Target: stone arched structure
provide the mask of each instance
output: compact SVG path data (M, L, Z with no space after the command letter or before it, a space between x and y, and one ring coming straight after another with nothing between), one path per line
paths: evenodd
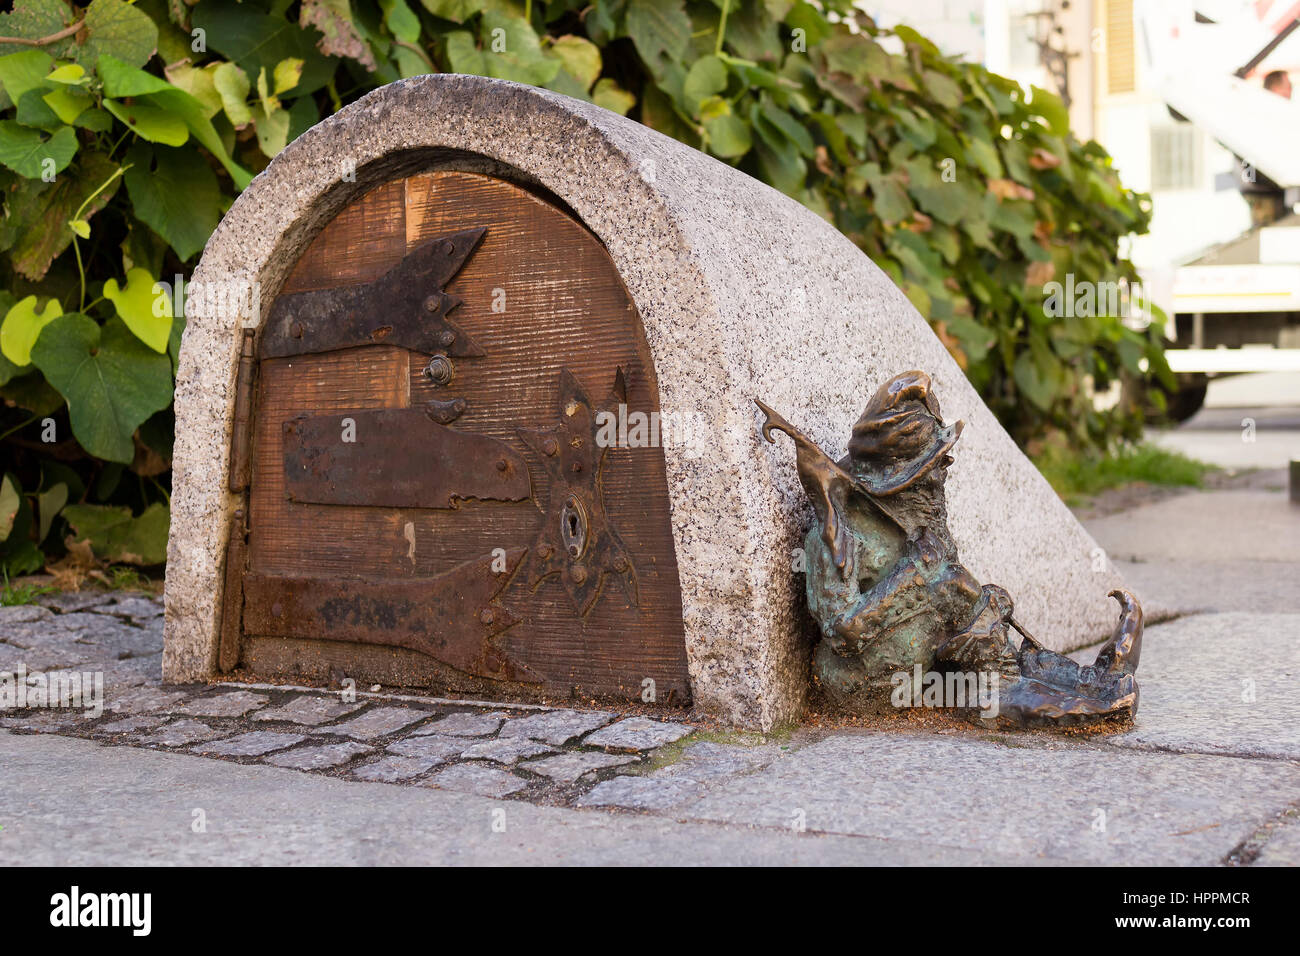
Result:
M310 130L284 150L237 200L210 239L195 275L177 382L174 487L166 589L165 678L174 681L203 680L216 671L227 537L238 496L228 490L241 328L257 323L307 245L338 212L369 189L416 172L445 169L483 173L547 191L603 243L634 301L657 372L661 409L678 427L664 429L663 439L692 695L696 706L736 724L766 728L799 715L807 685L809 649L793 556L809 517L787 448L759 443L755 397L763 397L826 449L842 450L861 406L882 381L905 368L928 370L947 419L968 422L948 485L952 529L967 567L982 580L1002 583L1017 599L1017 618L1054 649L1074 648L1104 637L1112 622L1105 592L1121 583L1111 569L1095 570L1094 543L992 416L923 319L883 272L833 227L786 196L711 158L609 111L550 92L480 77L432 74L381 88Z

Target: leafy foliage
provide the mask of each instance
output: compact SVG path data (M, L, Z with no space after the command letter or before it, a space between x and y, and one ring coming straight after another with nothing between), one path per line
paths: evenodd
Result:
M1166 374L1156 327L1136 332L1114 317L1053 318L1045 310L1044 284L1072 273L1075 284L1130 282L1137 275L1116 249L1121 236L1147 228L1148 200L1123 188L1101 147L1073 140L1059 99L948 58L912 30L882 31L843 0L205 0L17 0L0 21L0 399L0 442L4 448L0 567L18 574L66 551L81 559L150 564L162 561L166 527L174 362L184 315L170 291L188 272L232 197L289 141L346 102L397 78L438 71L473 73L547 87L631 117L759 177L828 219L870 255L909 296L1011 432L1024 443L1057 429L1081 446L1103 446L1137 429L1130 410L1097 411L1089 393L1120 375Z

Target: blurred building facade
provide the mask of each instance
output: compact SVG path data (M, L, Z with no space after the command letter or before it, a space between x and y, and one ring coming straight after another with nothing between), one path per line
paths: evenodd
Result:
M1156 287L1172 282L1172 268L1210 247L1239 235L1250 226L1250 210L1237 190L1234 175L1240 171L1235 157L1194 124L1177 121L1144 75L1138 3L1133 0L861 0L857 5L884 26L905 22L932 39L945 52L981 62L995 72L1056 92L1068 101L1072 127L1080 140L1096 139L1110 152L1126 186L1152 194L1155 212L1150 234L1133 239L1130 255Z

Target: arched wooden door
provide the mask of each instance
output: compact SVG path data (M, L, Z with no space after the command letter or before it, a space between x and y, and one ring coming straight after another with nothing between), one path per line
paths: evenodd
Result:
M478 174L442 171L383 184L344 209L307 248L266 316L254 341L246 541L225 607L238 613L239 660L253 674L323 676L332 671L390 684L488 692L502 688L639 697L651 686L658 701L685 702L689 690L663 451L655 444L610 441L599 425L659 412L655 372L636 309L602 244L562 208L514 184Z

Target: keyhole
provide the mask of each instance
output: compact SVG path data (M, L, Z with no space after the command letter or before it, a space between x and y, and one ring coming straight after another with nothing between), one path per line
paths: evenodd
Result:
M571 559L578 559L585 549L587 521L582 504L577 497L571 495L566 500L561 515L561 537L563 545Z

